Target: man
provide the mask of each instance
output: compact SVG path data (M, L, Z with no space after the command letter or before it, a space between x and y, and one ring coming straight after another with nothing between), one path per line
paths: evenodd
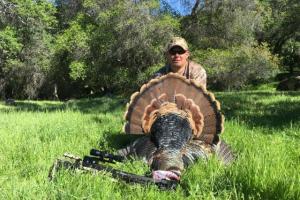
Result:
M206 72L202 66L193 61L189 60L190 53L188 47L188 45L184 38L178 37L173 37L167 45L165 55L166 53L167 64L156 72L153 77L156 78L166 74L170 72L177 73L187 78L188 79L193 79L197 81L201 84L202 84L205 89L207 80L206 82L207 77Z

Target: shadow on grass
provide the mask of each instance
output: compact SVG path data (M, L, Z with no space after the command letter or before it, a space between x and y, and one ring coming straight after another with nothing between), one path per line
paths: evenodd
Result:
M258 91L251 92L245 91L247 92L242 92L228 93L224 92L220 93L216 93L217 99L221 102L221 107L226 119L238 119L245 122L248 126L268 128L269 129L283 129L289 126L293 125L293 123L300 121L300 92L264 92ZM0 109L0 112L20 111L41 112L63 111L67 110L78 111L84 113L93 114L120 111L125 107L126 100L119 97L102 97L100 98L90 99L70 100L66 102L28 101L17 101L14 106L8 106Z
M11 106L7 106L6 108L0 108L0 112L20 111L35 112L46 112L61 111L68 110L79 111L85 113L113 112L117 110L123 108L126 102L124 99L117 97L104 97L100 98L90 99L70 100L65 102L49 102L45 101L45 102L41 101L37 102L25 101L17 101L15 105Z
M47 111L49 112L53 111L62 110L66 109L66 105L62 103L57 104L49 103L43 102L45 103L39 104L37 102L23 101L19 101L14 104L16 105L11 106L10 105L8 109L2 107L1 111L19 111L38 112L43 112Z
M283 129L292 124L296 122L300 121L300 92L281 93L271 92L243 92L239 93L221 93L216 95L221 104L222 111L224 114L226 119L238 119L244 121L248 125L256 127L260 127L272 129L274 128L279 129Z
M101 150L107 150L106 148L112 149L114 150L118 150L122 148L124 148L133 142L137 139L144 136L145 135L138 135L119 133L105 132L99 140L98 145Z

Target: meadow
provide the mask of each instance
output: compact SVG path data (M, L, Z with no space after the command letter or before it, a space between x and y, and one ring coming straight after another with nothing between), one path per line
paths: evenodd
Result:
M9 106L0 101L0 199L173 199L296 199L300 199L300 92L250 91L240 92L219 92L215 93L216 98L220 101L223 114L225 115L225 130L221 137L229 144L237 157L234 163L229 166L224 166L214 157L205 163L200 161L187 169L184 173L180 184L176 190L168 191L161 191L155 186L130 185L112 178L108 174L100 173L95 175L88 173L61 171L53 182L49 182L47 178L49 169L55 159L68 152L81 156L88 155L90 148L104 149L113 152L129 143L133 138L122 133L123 115L127 99L116 97L104 97L92 99L70 100L65 102L53 101L16 101L16 105ZM140 161L132 160L125 163L116 164L116 168L143 175L148 171L148 167Z

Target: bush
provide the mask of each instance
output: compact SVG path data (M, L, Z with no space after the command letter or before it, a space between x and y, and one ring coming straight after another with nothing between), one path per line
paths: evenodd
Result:
M203 65L206 70L208 74L208 86L212 89L227 90L244 88L247 85L260 83L268 80L273 77L278 70L279 59L275 56L271 54L267 46L264 45L253 47L242 45L243 46L234 47L226 50L220 49L216 49L200 50L196 51L193 58Z

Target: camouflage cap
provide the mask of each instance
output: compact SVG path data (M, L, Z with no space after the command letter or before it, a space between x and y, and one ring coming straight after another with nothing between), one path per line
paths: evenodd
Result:
M166 51L169 51L172 47L177 46L179 46L185 50L188 50L188 45L185 39L181 37L173 37L168 44L166 48Z

